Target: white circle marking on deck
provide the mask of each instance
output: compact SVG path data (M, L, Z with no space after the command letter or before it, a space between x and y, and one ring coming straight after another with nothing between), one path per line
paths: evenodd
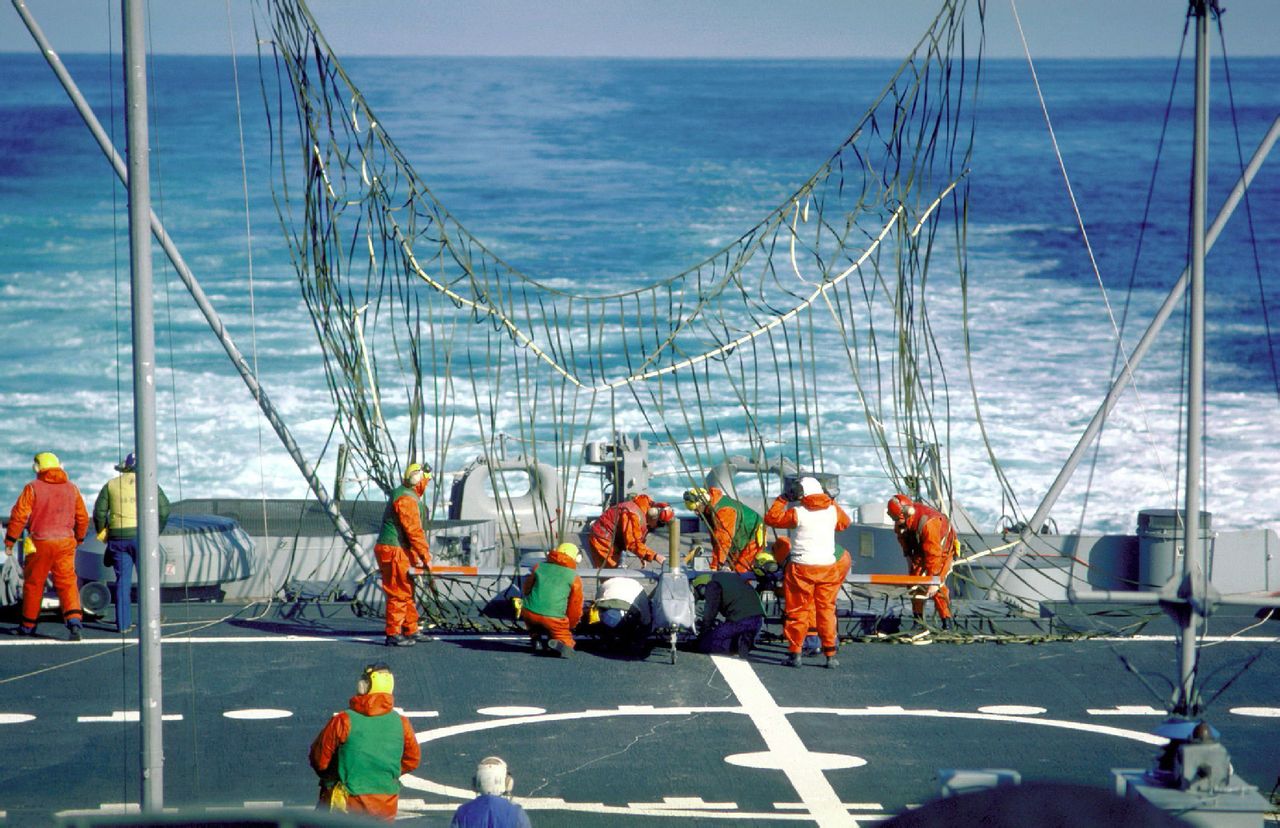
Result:
M724 762L735 766L759 769L781 770L795 762L793 757L770 751L736 754L725 757ZM843 754L808 752L806 758L808 765L824 771L861 767L867 764L867 760L860 757Z
M1230 713L1243 716L1271 718L1280 718L1280 708L1270 707L1238 707L1229 709Z
M222 715L227 718L241 720L266 720L287 718L293 716L293 711L277 709L242 709L225 711Z
M1045 713L1046 709L1041 707L1014 705L991 705L978 708L979 713L1001 715L1039 715Z
M498 706L494 707L479 708L476 712L480 715L495 717L539 716L547 712L545 709L537 707L515 706Z
M36 717L30 714L10 713L0 713L0 725L5 724L15 724L33 721Z

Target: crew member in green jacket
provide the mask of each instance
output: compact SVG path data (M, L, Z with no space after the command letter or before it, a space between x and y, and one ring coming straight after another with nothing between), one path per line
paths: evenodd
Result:
M350 699L348 709L333 715L311 745L308 760L320 779L320 797L316 809L364 813L390 821L395 819L398 809L399 777L417 768L420 761L420 747L410 723L394 710L394 675L385 663L366 666L357 684L357 694Z
M115 468L120 474L107 482L100 491L95 502L93 515L95 530L101 540L105 529L106 550L103 565L114 567L115 581L112 587L117 632L126 633L133 629L130 616L132 583L138 554L137 543L137 508L136 455L131 452ZM170 504L162 488L157 484L159 532L165 529L170 510Z
M701 631L698 641L699 649L705 653L719 653L734 652L744 658L748 655L763 624L763 608L758 594L747 581L751 575L733 572L718 571L697 576L692 582L695 589L702 588L704 600ZM723 616L724 621L717 623L717 616Z
M524 581L522 587L523 596L519 617L526 625L536 652L543 637L549 635L548 650L558 657L567 657L572 654L575 644L571 631L581 619L583 608L582 582L576 571L580 555L578 547L571 543L563 543L547 554L546 560L536 565Z

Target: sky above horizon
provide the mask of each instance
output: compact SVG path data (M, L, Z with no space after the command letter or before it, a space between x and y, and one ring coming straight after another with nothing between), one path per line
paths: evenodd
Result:
M751 58L900 58L911 48L937 12L937 0L806 0L788 3L779 0L371 0L310 0L309 5L338 55L451 56L569 56ZM1184 22L1185 0L1021 0L1015 5L1034 57L1172 57L1177 54ZM254 3L249 0L166 0L148 4L152 52L171 54L225 54L252 52ZM24 0L27 7L58 53L113 52L119 50L119 3L100 0ZM1280 55L1280 0L1224 0L1223 28L1230 56ZM987 7L987 55L994 58L1023 56L1011 1L989 0ZM0 10L0 52L35 52L34 43L12 7Z

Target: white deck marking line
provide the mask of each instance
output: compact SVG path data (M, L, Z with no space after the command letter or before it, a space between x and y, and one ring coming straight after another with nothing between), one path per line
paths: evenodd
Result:
M316 636L312 635L256 636L247 635L233 636L165 636L161 641L165 645L282 643L341 643L380 644L385 637L382 633L365 635ZM1097 643L1169 643L1178 641L1174 635L1137 635L1120 637L1096 637L1061 643L1070 646ZM1197 640L1207 643L1280 644L1280 636L1203 636ZM24 639L0 640L0 647L70 646L72 642L54 638ZM87 638L74 644L80 647L97 646L136 646L137 638ZM460 634L432 635L433 640L485 640L508 641L522 639L520 635L503 636Z
M821 764L815 761L784 713L754 671L749 661L714 655L710 658L771 751L782 755L783 772L819 826L857 826L823 772Z
M1032 717L932 710L908 710L896 704L855 709L790 707L781 711L787 715L808 713L849 717L896 717L955 718L964 720L1053 727L1127 739L1150 745L1163 746L1168 740L1151 734L1103 725ZM711 819L732 820L739 823L751 820L813 822L805 803L776 803L774 812L717 811L668 807L652 809L631 808L594 802L568 802L560 797L515 797L515 801L527 810L579 812L597 814L651 815L665 818L684 817L705 821ZM661 716L717 713L744 716L748 713L742 706L698 708L694 707L589 709L580 711L475 721L417 732L418 740L422 745L460 735L511 727L621 716ZM472 790L447 785L422 776L408 774L401 777L402 789L427 793L454 801L410 806L423 800L400 798L401 810L406 814L414 808L427 812L455 810L458 803L475 797ZM882 814L850 814L864 824L882 821L888 817ZM854 810L878 803L844 803L845 809ZM907 811L919 804L907 804Z
M1167 711L1155 709L1147 705L1117 705L1112 708L1089 708L1085 710L1089 715L1102 716L1131 715L1157 715L1161 716L1167 715Z
M267 720L287 718L294 716L292 711L279 709L261 708L252 708L248 709L240 709L223 711L223 717L235 720Z
M135 710L115 711L109 716L77 716L77 721L83 723L121 723L138 722L140 718L139 711ZM182 721L183 714L162 714L162 721Z

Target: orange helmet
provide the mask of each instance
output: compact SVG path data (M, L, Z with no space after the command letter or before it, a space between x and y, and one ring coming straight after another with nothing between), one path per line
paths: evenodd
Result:
M914 513L915 509L914 501L906 495L900 493L895 495L888 501L887 508L888 514L895 522L907 519Z

